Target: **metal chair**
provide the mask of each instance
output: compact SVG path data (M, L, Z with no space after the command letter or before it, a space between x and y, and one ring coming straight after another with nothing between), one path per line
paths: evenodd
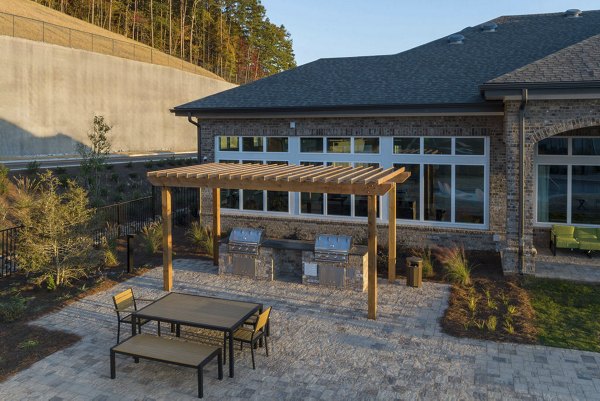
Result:
M268 337L266 334L266 326L269 320L270 313L272 308L270 306L258 316L254 329L250 329L245 327L241 327L233 333L234 341L240 341L240 349L243 349L243 344L245 343L250 344L252 359L252 364L254 370L255 368L255 361L254 350L258 342L262 339L264 342L267 357L269 355L268 344Z
M130 288L112 297L117 315L118 321L117 344L119 343L120 335L121 323L125 323L132 324L132 312L137 311L137 301L147 302L151 302L155 301L151 299L135 298L132 288ZM141 333L141 326L149 322L147 319L140 319L138 325L138 333ZM160 322L158 322L158 334L160 337Z

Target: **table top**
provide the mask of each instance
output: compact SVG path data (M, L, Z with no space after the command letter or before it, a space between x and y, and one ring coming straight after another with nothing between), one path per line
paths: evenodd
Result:
M138 317L205 328L220 330L232 330L239 326L249 317L261 308L261 304L196 295L176 293L170 293L133 313Z

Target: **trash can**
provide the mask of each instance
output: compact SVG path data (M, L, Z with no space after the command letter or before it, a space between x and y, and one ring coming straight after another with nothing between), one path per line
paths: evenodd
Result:
M406 259L407 277L407 286L415 287L420 288L422 284L422 265L423 261L422 258L416 257L409 257Z

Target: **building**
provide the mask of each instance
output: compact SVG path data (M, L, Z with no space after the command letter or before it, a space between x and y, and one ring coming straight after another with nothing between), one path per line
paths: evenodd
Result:
M463 244L466 248L500 251L505 272L534 273L536 246L547 246L549 227L554 223L600 225L600 11L569 10L563 13L501 17L395 55L322 59L246 85L175 107L172 111L198 126L199 151L203 160L242 163L274 163L403 166L413 174L397 191L398 241L404 246ZM366 200L359 197L332 194L263 192L223 190L224 224L263 225L271 236L309 235L318 231L349 232L360 236L366 221ZM380 217L385 221L387 197L381 198Z

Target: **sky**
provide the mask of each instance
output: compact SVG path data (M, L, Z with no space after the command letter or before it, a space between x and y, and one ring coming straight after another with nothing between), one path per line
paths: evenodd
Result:
M279 25L283 24L291 34L295 54L298 66L320 58L394 54L451 34L470 26L475 26L499 16L506 15L558 12L573 8L584 10L600 9L600 0L582 0L571 1L557 0L423 0L419 1L397 0L260 0L267 10L267 15L273 23Z

